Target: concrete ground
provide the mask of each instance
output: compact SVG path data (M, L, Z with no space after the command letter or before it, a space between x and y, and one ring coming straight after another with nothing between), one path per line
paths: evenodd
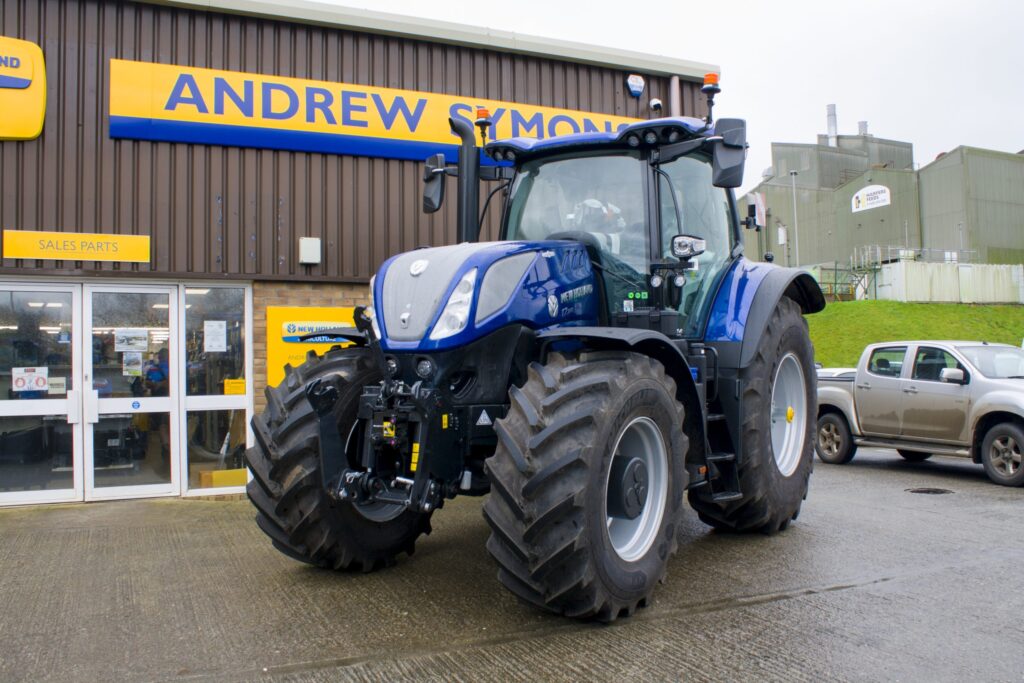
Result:
M500 586L484 546L488 533L477 499L457 499L434 517L434 532L394 568L370 575L337 574L308 567L278 554L254 524L248 501L157 500L0 510L0 680L7 681L439 680L950 680L1017 681L1024 679L1024 540L1021 519L1024 490L990 485L979 466L947 457L912 466L891 451L863 451L847 467L817 464L801 519L782 535L741 537L712 533L690 513L665 585L656 592L652 606L612 626L578 623L543 614L522 604ZM905 491L914 487L945 487L951 495L921 495Z

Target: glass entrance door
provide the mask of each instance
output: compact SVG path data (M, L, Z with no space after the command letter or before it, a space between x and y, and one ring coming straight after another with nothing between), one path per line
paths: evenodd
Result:
M84 479L86 500L171 495L180 493L176 436L178 432L178 356L176 327L178 298L176 287L140 286L125 287L85 285L83 295L83 324L86 331L83 368L85 384L89 388L84 397Z
M81 500L83 481L81 476L82 450L81 425L80 346L74 342L82 327L78 285L56 286L37 284L0 284L0 505Z

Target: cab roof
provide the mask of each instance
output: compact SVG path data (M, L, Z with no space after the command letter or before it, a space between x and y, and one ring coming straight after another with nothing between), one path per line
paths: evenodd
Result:
M702 119L691 117L668 117L650 120L639 121L612 132L586 132L539 139L535 138L519 137L492 141L485 146L485 153L496 161L516 161L539 156L578 150L601 148L635 148L656 146L678 142L697 137L714 135L714 125L709 125Z

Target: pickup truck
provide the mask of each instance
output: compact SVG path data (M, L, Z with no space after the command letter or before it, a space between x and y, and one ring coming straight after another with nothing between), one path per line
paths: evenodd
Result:
M936 454L967 457L983 465L987 476L995 483L1008 486L1024 486L1022 459L1024 448L1024 350L1009 345L966 341L903 341L872 344L865 349L856 368L820 369L817 377L819 403L815 449L823 463L844 464L853 458L858 446L893 448L907 461L920 462Z

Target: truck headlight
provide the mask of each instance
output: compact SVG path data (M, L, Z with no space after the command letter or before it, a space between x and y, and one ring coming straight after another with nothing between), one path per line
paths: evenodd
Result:
M467 325L478 270L474 268L465 274L461 279L450 296L443 310L437 323L428 337L433 340L437 340L449 337L465 329Z

